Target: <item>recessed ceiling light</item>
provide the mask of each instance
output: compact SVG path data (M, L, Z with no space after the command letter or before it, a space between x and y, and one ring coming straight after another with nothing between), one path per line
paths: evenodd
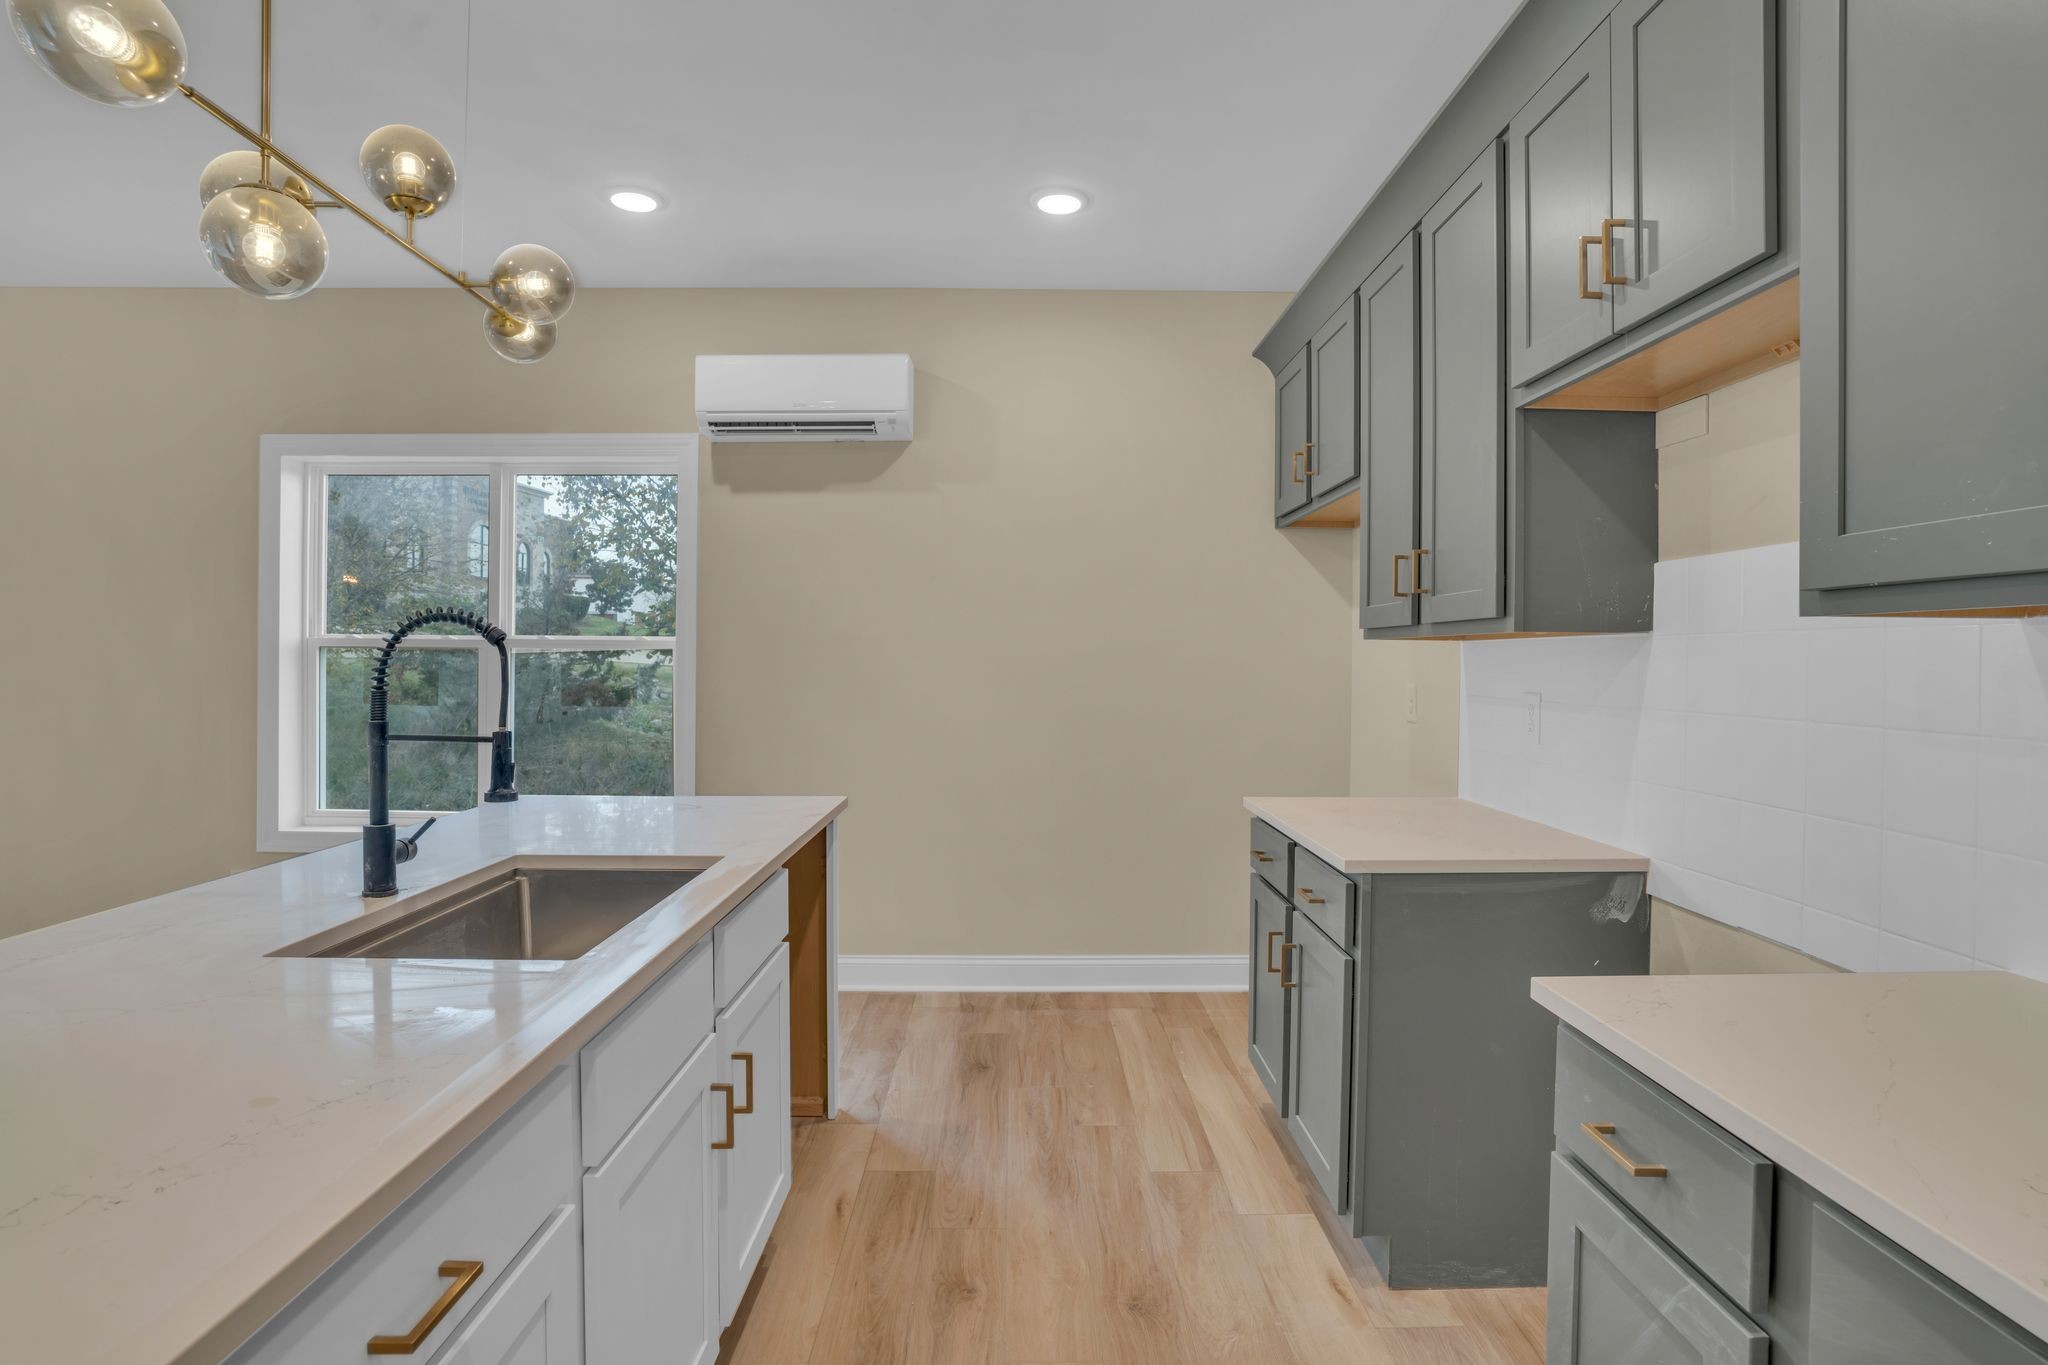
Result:
M1050 189L1038 192L1033 198L1034 204L1040 211L1052 216L1066 216L1079 212L1088 205L1088 197L1078 191L1065 189Z
M611 204L624 211L639 214L650 213L661 207L662 201L658 196L644 191L628 189L620 189L611 193L609 197Z

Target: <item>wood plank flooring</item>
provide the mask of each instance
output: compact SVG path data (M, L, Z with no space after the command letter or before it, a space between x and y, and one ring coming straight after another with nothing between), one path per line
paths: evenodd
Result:
M798 1123L795 1187L720 1360L733 1365L1408 1365L1541 1365L1543 1290L1391 1291L1325 1207L1244 1056L1244 995L847 994L841 998L843 1112L834 1121Z

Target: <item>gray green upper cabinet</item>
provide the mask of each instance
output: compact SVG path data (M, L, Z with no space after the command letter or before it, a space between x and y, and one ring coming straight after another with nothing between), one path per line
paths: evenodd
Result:
M1510 382L1522 385L1777 251L1776 0L1624 0L1509 124Z
M1500 144L1494 141L1424 217L1419 230L1421 421L1420 523L1414 580L1423 623L1478 621L1504 615L1505 517L1506 480L1501 162Z
M1614 215L1622 221L1613 234L1615 273L1628 281L1614 292L1614 327L1628 330L1778 249L1777 87L1777 0L1621 0L1607 24L1612 58Z
M1359 289L1359 423L1364 496L1360 524L1360 619L1363 630L1415 625L1418 598L1414 591L1415 550L1419 547L1418 481L1420 472L1418 238L1411 231Z
M1613 331L1613 292L1603 284L1601 243L1605 224L1613 215L1612 102L1610 92L1608 25L1603 23L1516 117L1507 131L1510 277L1510 381L1518 385L1606 341Z
M2048 7L2039 0L1854 0L1808 0L1801 29L1801 203L1807 242L1802 281L1802 589L1807 614L1991 609L2048 603L2048 460L2042 457L2042 432L2048 429L2048 255L2034 242L2048 217L2048 178L2040 174L2048 110Z
M1346 299L1310 342L1311 431L1307 457L1309 494L1312 501L1355 481L1359 475L1357 341L1357 298Z
M1306 472L1307 448L1311 423L1309 347L1304 346L1300 353L1276 378L1276 420L1275 517L1285 517L1307 505L1310 495Z

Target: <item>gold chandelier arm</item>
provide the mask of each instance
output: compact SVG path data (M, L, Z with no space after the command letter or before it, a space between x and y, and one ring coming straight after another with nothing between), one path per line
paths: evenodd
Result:
M272 0L261 0L260 43L260 100L259 133L266 143L271 135L271 62L272 38ZM267 185L270 181L271 153L266 147L261 153L261 182Z
M472 282L463 274L451 270L276 146L264 135L252 129L193 87L182 83L177 88L191 102L227 126L266 155L274 158L340 207L346 208L387 238L414 256L493 312L500 311L482 285Z

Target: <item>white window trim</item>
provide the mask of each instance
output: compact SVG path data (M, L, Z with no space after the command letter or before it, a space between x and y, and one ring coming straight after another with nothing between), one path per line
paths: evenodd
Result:
M534 472L672 473L677 477L678 517L677 596L674 653L676 794L695 794L697 655L698 436L691 434L602 434L592 435L263 436L260 459L257 849L263 852L304 852L335 846L357 837L356 825L319 821L309 810L308 735L317 721L317 692L305 644L320 607L320 584L309 581L310 551L325 531L313 494L316 480L339 465L360 473L405 473L424 465L526 466ZM632 637L526 637L520 643L529 650L631 649ZM514 614L510 568L491 575L487 615L508 627ZM494 561L513 552L517 536L494 488L490 553ZM497 670L484 668L494 698ZM415 641L432 649L436 636Z

